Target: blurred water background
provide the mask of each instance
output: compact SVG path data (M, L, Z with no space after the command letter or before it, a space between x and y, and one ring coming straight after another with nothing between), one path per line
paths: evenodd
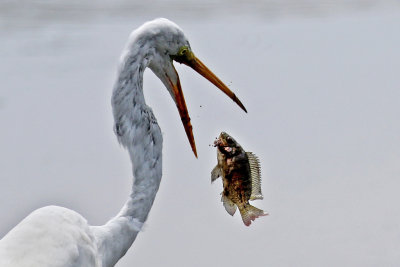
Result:
M110 99L118 58L130 32L145 21L158 17L167 17L182 27L198 57L237 93L250 112L245 114L197 74L177 64L192 120L199 156L198 160L193 158L173 102L159 80L148 70L145 74L144 89L148 103L154 110L164 134L164 172L160 190L144 231L117 266L375 266L398 266L400 262L400 133L400 51L400 0L357 0L205 1L129 1L125 0L69 1L0 0L0 237L5 234L32 210L51 203L77 210L93 225L103 224L117 212L127 198L131 184L130 164L126 153L118 145L113 134ZM222 129L232 134L245 148L257 154L262 162L264 200L253 203L271 214L258 220L249 228L245 228L237 215L231 219L220 203L221 184L210 185L210 172L216 163L215 149L209 146Z
M151 16L177 17L184 19L220 19L230 17L240 19L240 16L248 15L266 20L272 20L296 17L308 18L352 14L368 11L377 12L384 10L398 10L400 4L398 0L323 0L319 1L311 0L306 1L280 0L253 0L249 1L227 0L186 1L178 0L165 0L137 1L119 0L113 1L107 0L85 1L73 0L69 1L59 0L50 1L42 0L2 0L0 4L1 26L5 29L12 27L26 28L39 26L48 23L62 22L71 23L82 23L98 19L125 19L144 18Z

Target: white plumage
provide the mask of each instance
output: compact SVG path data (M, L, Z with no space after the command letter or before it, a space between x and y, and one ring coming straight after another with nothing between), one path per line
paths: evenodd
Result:
M90 226L84 217L74 211L62 207L50 206L41 208L31 213L0 240L0 267L30 267L34 266L51 267L93 266L98 267L114 266L132 244L147 218L158 190L162 174L162 134L151 109L146 105L142 89L144 70L148 67L159 77L175 101L192 148L196 156L196 151L189 117L177 73L171 61L175 60L191 67L212 82L244 109L244 107L233 93L195 57L190 48L189 42L179 27L171 21L164 19L157 19L146 23L133 32L122 55L112 97L115 132L119 142L128 150L132 164L134 180L131 194L118 215L102 226Z

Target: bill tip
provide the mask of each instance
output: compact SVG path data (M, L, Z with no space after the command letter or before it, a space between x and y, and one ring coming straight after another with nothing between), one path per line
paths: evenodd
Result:
M241 109L247 113L247 110L241 101L240 101L237 97L235 102L238 104Z

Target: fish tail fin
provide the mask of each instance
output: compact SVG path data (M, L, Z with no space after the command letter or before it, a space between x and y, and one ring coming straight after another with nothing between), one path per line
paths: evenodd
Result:
M261 216L265 216L269 214L265 213L264 212L264 211L253 206L249 204L245 204L244 206L240 207L239 208L240 213L244 224L248 227L251 223L253 221L257 218Z

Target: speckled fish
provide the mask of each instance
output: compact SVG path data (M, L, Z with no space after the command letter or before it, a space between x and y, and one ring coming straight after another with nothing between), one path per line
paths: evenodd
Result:
M249 204L249 200L264 199L261 190L261 174L259 161L256 155L251 152L246 152L229 134L222 132L219 137L215 140L214 145L217 149L217 157L218 163L211 172L211 182L214 182L218 177L222 177L223 183L223 191L221 200L227 212L233 216L238 207L244 224L248 227L257 217L267 215L264 211Z

